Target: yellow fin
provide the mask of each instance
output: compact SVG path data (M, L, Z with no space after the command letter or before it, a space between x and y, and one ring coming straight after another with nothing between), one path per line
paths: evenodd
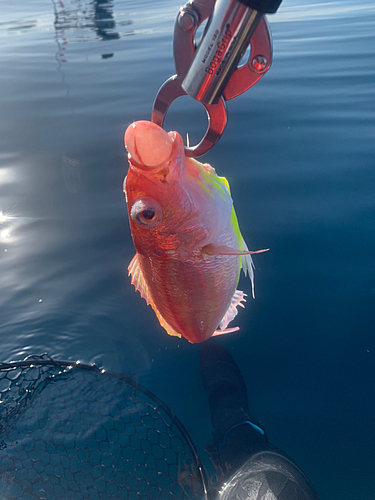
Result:
M226 187L228 191L229 194L231 194L230 187L228 181L225 177L219 177L219 178Z
M153 301L151 294L147 285L140 267L138 257L138 253L136 253L128 267L128 274L131 275L131 283L140 294L142 298L146 300L147 305L150 305L154 311L158 320L159 320L161 326L166 330L169 335L174 336L181 337L181 334L177 332L164 320Z

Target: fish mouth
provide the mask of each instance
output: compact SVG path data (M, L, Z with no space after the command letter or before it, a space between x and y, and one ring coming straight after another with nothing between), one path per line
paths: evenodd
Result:
M178 155L184 150L181 136L176 132L171 132L167 133L164 129L151 122L145 121L138 121L130 125L124 134L125 146L128 152L128 158L130 166L137 169L152 171L153 174L170 167Z
M164 176L168 174L178 162L177 160L184 154L184 147L182 139L177 132L169 132L169 134L172 138L173 142L171 151L169 156L160 164L152 166L151 167L143 163L141 163L128 152L128 159L130 167L136 170L141 170L144 175L147 171L152 175L158 175L163 174Z

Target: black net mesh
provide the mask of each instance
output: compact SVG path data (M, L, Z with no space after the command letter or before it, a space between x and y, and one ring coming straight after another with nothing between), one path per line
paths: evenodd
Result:
M64 499L91 500L123 499L135 500L158 499L162 500L198 498L205 498L205 475L197 453L185 429L169 408L151 393L126 376L104 371L94 366L51 361L45 355L20 362L0 364L0 500Z

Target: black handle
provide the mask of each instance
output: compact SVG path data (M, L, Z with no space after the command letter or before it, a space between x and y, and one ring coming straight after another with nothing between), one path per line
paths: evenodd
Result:
M238 0L242 3L253 9L254 9L263 14L271 14L276 12L282 1L283 0Z

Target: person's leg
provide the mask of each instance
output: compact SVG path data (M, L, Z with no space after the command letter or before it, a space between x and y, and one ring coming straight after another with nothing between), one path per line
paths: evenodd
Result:
M200 370L202 382L207 395L210 409L212 425L214 430L213 437L213 446L209 447L210 454L216 463L219 453L222 468L224 473L237 468L253 454L270 447L266 433L260 422L250 413L249 409L246 385L241 373L227 349L214 341L210 341L202 344L200 356Z
M220 469L227 484L220 494L220 498L232 498L255 500L266 498L270 500L317 500L317 494L302 471L295 465L289 457L276 447L269 443L266 432L262 425L249 411L247 391L245 382L239 369L227 349L213 341L208 341L202 345L200 356L200 371L203 385L208 398L213 428L213 443L207 449L216 467Z

